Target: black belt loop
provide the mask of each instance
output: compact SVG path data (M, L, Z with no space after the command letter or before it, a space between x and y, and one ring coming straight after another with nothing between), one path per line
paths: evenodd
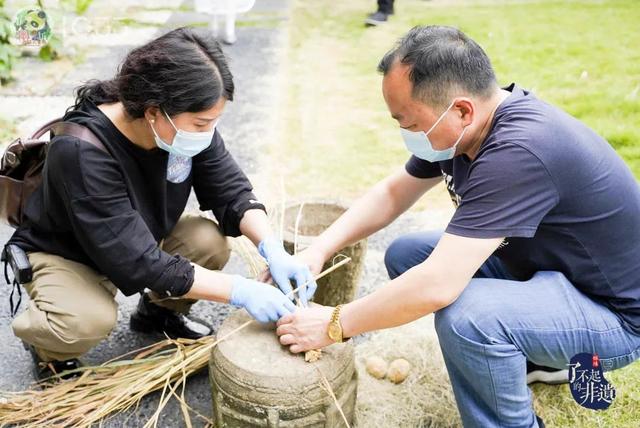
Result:
M2 251L2 260L4 263L4 274L7 285L11 284L10 283L10 280L8 274L8 265L9 263L7 255L7 245L5 245Z
M8 272L8 268L9 262L6 256L6 244L3 249L4 257L3 256L4 266L4 274L5 280L7 285L12 285L12 289L10 295L10 312L12 319L16 315L20 307L22 299L22 293L19 282L14 278L13 283L9 278ZM18 294L18 301L16 305L14 305L14 294L17 288Z
M2 250L0 259L4 264L4 276L7 285L11 285L12 289L9 297L11 318L15 317L20 307L22 300L22 289L21 291L19 276L17 272L13 272L14 276L13 281L10 280L8 273L8 268L11 263L10 256L12 255L9 251L9 243L6 243ZM14 295L17 290L17 303L14 304ZM27 277L29 281L31 278L31 271L29 271ZM11 266L13 271L14 269L13 264Z
M12 290L10 296L10 302L11 316L13 319L17 313L20 307L22 299L22 291L20 285L17 280L14 279L13 284ZM19 291L18 292L18 301L14 308L14 305L13 298L15 290Z

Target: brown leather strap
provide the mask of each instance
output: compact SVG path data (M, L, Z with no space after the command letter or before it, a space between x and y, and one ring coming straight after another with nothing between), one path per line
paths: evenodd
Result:
M57 118L52 120L51 120L43 125L37 130L33 133L30 139L35 140L39 139L44 134L49 131L54 124L62 121L62 118Z
M79 139L86 141L100 149L106 152L109 152L99 138L88 128L82 125L75 123L62 121L60 117L56 119L52 120L42 126L32 135L31 139L38 139L47 132L51 131L53 135L59 136L60 135L66 135L73 136Z
M71 122L56 122L51 127L52 133L57 136L62 135L69 135L88 142L100 149L106 152L109 152L99 138L88 128L79 124Z

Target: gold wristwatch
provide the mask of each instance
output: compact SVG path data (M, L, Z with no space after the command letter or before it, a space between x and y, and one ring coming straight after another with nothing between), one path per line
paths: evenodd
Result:
M340 323L340 312L343 305L337 305L334 310L331 316L330 322L329 322L327 334L334 342L338 343L342 343L344 340L342 327Z

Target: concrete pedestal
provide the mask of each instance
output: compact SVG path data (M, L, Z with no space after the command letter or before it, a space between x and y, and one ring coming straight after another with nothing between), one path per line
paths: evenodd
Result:
M368 240L364 239L343 249L338 253L352 258L351 262L320 279L313 301L322 305L333 306L350 302L356 297L359 281L363 268ZM321 233L346 211L346 207L338 203L326 201L306 202L302 208L298 226L297 245L297 250L301 251L310 245L313 238ZM284 234L283 238L285 249L293 255L295 236L295 230L296 220L300 211L300 203L289 205L285 210L284 221ZM322 270L328 269L333 263L333 255L326 263ZM342 259L337 257L336 262Z
M320 427L329 428L345 426L331 396L321 386L320 375L316 367L326 376L348 420L352 422L356 397L356 374L354 360L354 351L352 343L334 344L324 348L322 358L314 363L306 363L302 355L294 355L279 343L272 324L266 326L253 321L249 326L220 343L213 349L209 369L213 400L213 411L217 428L254 427L282 428L293 427ZM251 319L245 310L238 310L225 320L218 333L219 338Z

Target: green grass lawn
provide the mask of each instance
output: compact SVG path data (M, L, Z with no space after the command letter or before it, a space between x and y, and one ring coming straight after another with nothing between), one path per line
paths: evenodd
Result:
M457 26L482 45L492 60L501 84L514 82L535 92L537 96L564 109L589 125L609 141L640 179L640 4L637 0L617 1L546 1L496 2L399 0L390 23L380 28L364 29L362 18L375 7L375 0L354 0L338 2L296 0L292 16L285 70L287 90L279 122L280 142L271 152L271 173L284 176L288 195L295 197L323 197L354 198L384 176L401 167L408 156L400 137L397 124L389 116L381 94L381 77L376 71L377 62L399 37L417 24L443 24ZM640 362L606 375L617 388L618 397L608 411L597 412L581 408L572 399L567 387L535 386L536 406L549 427L636 427L640 425ZM428 207L423 200L418 208Z
M535 400L534 404L538 413L542 417L549 428L559 427L568 428L578 427L583 428L599 427L604 428L614 427L619 428L637 428L640 424L640 360L628 366L611 372L605 372L605 378L616 387L617 396L611 406L606 411L595 411L578 406L571 396L568 385L554 386L535 384L532 389L534 394Z
M397 125L389 116L381 94L381 76L375 71L378 61L394 42L415 24L443 24L457 26L482 45L492 60L501 84L517 83L534 91L538 97L557 105L582 120L606 138L624 158L636 176L640 177L640 6L637 0L615 1L579 1L481 2L405 0L397 2L397 14L382 28L363 28L363 17L375 7L373 0L351 0L347 2L313 2L300 0L295 3L291 24L287 74L288 96L281 120L282 142L273 155L285 165L289 193L309 195L325 195L330 192L338 196L353 197L401 165L408 156L400 137Z

